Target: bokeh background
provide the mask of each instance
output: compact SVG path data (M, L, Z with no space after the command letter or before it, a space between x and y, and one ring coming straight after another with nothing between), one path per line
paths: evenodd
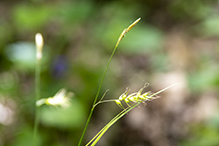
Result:
M151 85L145 89L154 92L175 83L183 83L180 85L172 88L160 94L161 98L140 106L129 113L118 122L103 136L98 145L105 146L219 146L219 107L218 103L219 75L219 0L119 0L23 0L0 0L0 146L28 146L33 145L32 139L33 135L35 88L34 82L35 60L35 50L34 37L37 32L43 33L45 45L43 52L43 57L41 77L41 92L42 98L52 97L63 87L74 93L70 107L64 108L45 105L41 106L40 111L41 112L38 143L42 146L76 146L80 137L106 65L111 53L120 34L126 27L139 17L143 18L126 36L120 44L114 56L101 89L100 98L107 89L109 89L104 99L116 99L125 91L126 87L130 87L132 92L138 91L147 81ZM83 145L91 139L101 128L121 110L114 102L102 104L96 107L84 138Z

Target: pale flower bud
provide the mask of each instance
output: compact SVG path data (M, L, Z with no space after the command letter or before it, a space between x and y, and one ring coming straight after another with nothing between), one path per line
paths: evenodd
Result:
M42 57L42 52L44 41L43 43L43 38L41 34L42 33L37 33L35 36L35 41L37 49L36 57L37 59L41 59Z

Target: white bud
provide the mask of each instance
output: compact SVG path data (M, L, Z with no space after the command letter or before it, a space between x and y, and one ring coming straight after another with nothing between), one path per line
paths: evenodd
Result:
M37 51L36 55L37 59L41 59L42 57L42 50L44 42L43 44L43 38L41 34L42 33L37 33L35 36L35 41L37 49Z

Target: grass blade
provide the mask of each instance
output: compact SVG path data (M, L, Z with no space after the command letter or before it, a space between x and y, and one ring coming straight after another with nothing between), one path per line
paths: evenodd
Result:
M105 77L106 73L108 69L114 54L118 46L122 39L128 31L129 31L139 22L141 18L138 18L136 21L131 24L128 28L124 29L119 38L112 52L106 67L104 71L103 75L100 82L98 90L93 103L92 108L89 115L83 131L81 137L79 141L78 146L80 146L82 141L87 128L89 122L93 113L93 111L95 107L94 105L96 104L97 99L99 95L100 90L102 86L103 81Z

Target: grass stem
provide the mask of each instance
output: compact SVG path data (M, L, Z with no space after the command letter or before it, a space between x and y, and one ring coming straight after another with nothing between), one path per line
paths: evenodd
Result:
M78 146L80 146L82 141L88 125L92 115L95 107L94 105L96 104L98 96L99 96L100 90L102 86L104 78L105 78L107 70L108 70L110 64L114 54L118 46L122 39L128 31L132 29L140 20L142 18L138 18L135 22L132 23L129 27L124 29L119 38L114 48L108 61L107 65L105 69L102 77L100 82L98 90L93 103L92 108L89 115L83 131L81 137L79 141Z

